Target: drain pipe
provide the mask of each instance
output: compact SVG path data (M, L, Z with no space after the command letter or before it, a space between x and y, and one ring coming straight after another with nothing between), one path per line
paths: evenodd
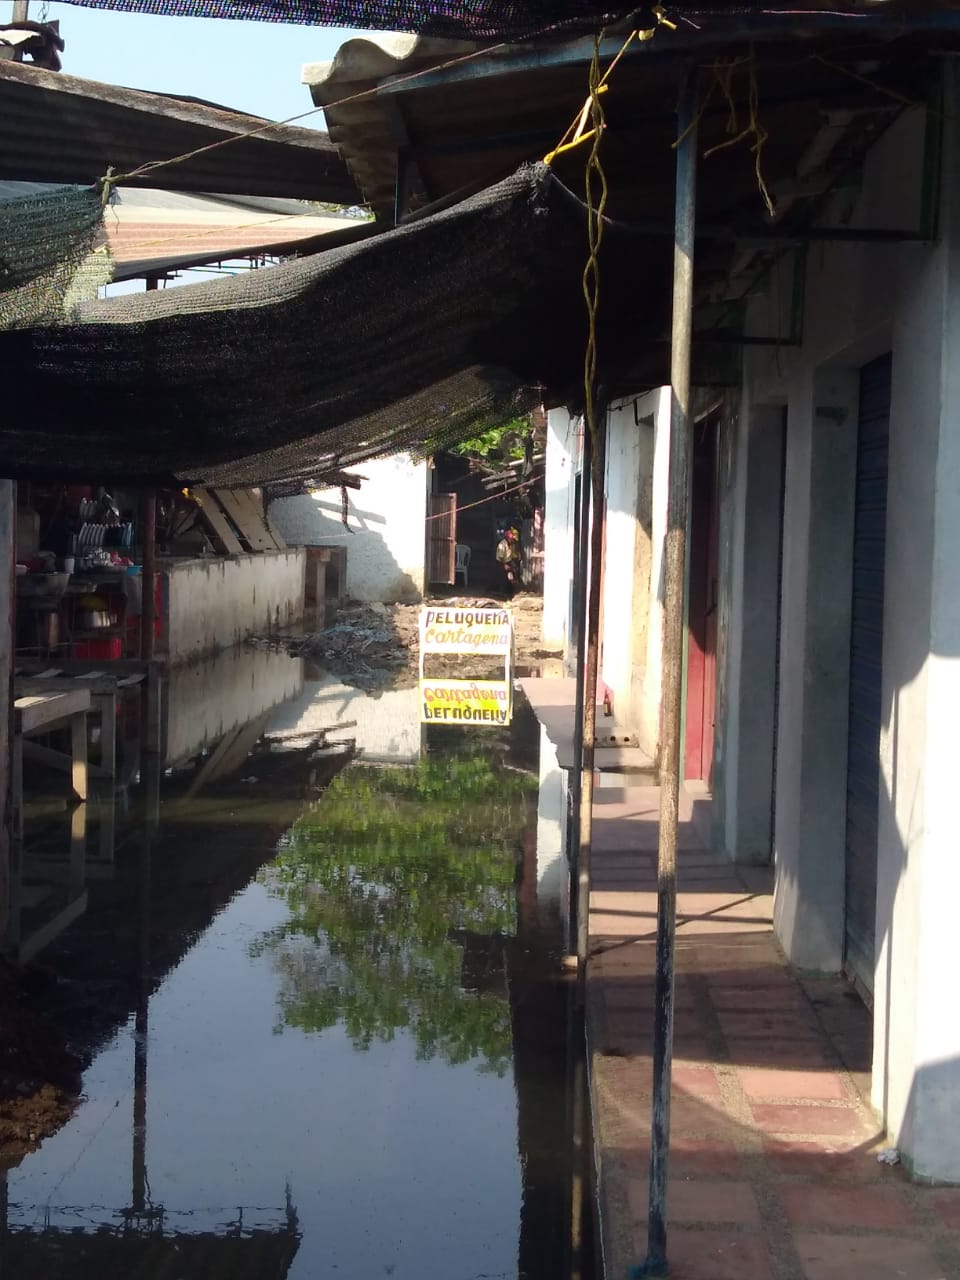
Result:
M605 406L598 405L595 412L595 438L592 442L590 476L591 484L590 569L583 690L579 705L583 721L581 752L580 806L578 838L577 939L578 970L581 980L585 979L589 939L590 862L591 858L596 724L596 702L599 665L599 621L603 579L604 485L607 415ZM585 426L585 439L590 438L590 431Z
M658 916L657 921L653 1066L653 1093L647 1257L637 1273L641 1276L667 1275L667 1200L674 1001L677 877L677 836L680 780L685 577L691 408L690 397L697 149L697 81L695 69L685 69L679 95L676 170L675 247L671 367L672 392L665 574L662 694L663 703L658 860Z
M585 660L588 587L587 571L590 536L590 507L591 499L592 439L584 419L581 467L580 504L576 534L577 544L577 572L574 601L574 621L576 629L576 674L573 747L573 766L570 772L571 788L571 805L569 815L570 880L571 902L569 916L570 936L568 952L579 957L578 947L580 931L581 904L579 894L584 725Z

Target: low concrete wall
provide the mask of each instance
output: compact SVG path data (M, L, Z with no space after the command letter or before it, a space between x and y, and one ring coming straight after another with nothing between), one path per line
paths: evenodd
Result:
M163 568L167 581L166 657L171 664L190 661L239 645L248 637L289 625L303 616L305 554L302 547L290 550L212 559L199 559L165 564Z

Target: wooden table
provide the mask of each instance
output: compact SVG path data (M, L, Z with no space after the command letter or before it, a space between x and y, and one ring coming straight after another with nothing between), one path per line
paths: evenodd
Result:
M84 688L65 692L47 692L29 693L16 697L14 707L13 777L14 839L18 845L22 844L23 824L22 767L25 739L68 724L71 732L71 751L70 755L31 743L28 754L55 768L69 770L72 794L79 800L86 801L88 792L87 741L87 717L91 704L90 690Z

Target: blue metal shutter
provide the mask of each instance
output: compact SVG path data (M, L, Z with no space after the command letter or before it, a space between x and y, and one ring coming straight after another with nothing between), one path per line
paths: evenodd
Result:
M892 358L888 354L861 369L856 479L849 710L845 874L845 967L869 993L873 990L879 786L879 743L881 723L884 579L889 430Z

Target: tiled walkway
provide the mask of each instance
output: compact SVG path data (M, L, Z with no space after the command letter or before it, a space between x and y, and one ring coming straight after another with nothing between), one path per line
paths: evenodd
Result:
M869 1107L870 1019L864 1007L840 979L802 980L785 965L772 936L768 872L734 867L715 858L706 848L707 801L686 798L682 814L671 1160L668 1209L671 1274L676 1280L960 1280L960 1189L924 1189L910 1183L901 1169L876 1162L884 1137ZM607 1280L621 1280L645 1254L650 1118L657 791L645 788L627 791L598 790L595 829L588 1007L593 1103Z

